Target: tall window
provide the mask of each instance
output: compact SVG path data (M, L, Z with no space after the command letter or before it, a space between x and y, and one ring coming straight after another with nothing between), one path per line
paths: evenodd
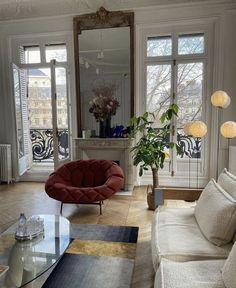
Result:
M28 133L27 142L30 148L29 152L33 154L30 165L35 162L53 162L56 153L53 144L54 139L53 136L53 131L56 130L58 134L58 151L60 160L68 157L69 147L69 143L68 139L69 131L68 104L67 99L68 95L67 82L67 47L66 43L56 41L51 43L46 40L38 39L39 45L36 39L34 44L15 43L18 50L18 57L16 62L24 73L24 78L22 80L27 88L27 108L24 112L28 127ZM60 133L67 139L66 147L63 148L65 152L59 153L62 151L60 141ZM63 120L56 115L60 110L65 114ZM52 67L50 60L56 60L56 67ZM52 97L51 93L53 86L56 94ZM52 71L54 71L54 77L52 77Z
M161 115L168 107L172 103L176 103L179 107L179 113L177 118L173 120L173 125L176 129L177 133L173 136L173 140L178 142L182 147L184 151L184 156L176 156L173 150L171 165L171 170L172 174L177 173L181 173L181 162L190 158L193 163L195 158L201 159L203 153L201 153L201 142L196 143L197 140L190 137L186 137L183 132L183 128L185 123L196 120L204 120L204 102L205 88L206 48L205 33L175 33L177 32L163 35L148 36L146 43L146 55L145 59L146 67L146 110L156 113L156 126L162 126L159 120Z

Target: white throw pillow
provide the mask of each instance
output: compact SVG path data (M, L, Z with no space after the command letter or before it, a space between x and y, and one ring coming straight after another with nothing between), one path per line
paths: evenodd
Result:
M207 239L213 243L219 246L229 243L232 239L236 229L236 201L216 183L212 178L204 189L199 199L195 208L195 216L198 224L202 232Z
M229 172L228 172L226 168L224 168L224 169L219 176L218 179L217 183L227 192L236 200L236 176L235 176Z
M223 281L226 287L227 288L235 288L236 286L236 243L235 243L223 267L222 271L222 275Z

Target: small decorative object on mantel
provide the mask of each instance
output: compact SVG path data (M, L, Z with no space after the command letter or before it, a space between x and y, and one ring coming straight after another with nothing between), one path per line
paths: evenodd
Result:
M117 109L120 105L117 99L113 97L116 87L117 86L113 84L111 85L107 85L103 84L98 87L93 89L92 91L94 92L95 96L91 102L90 100L90 105L89 112L93 114L97 122L99 122L99 136L100 138L104 138L109 137L110 130L111 126L111 117L116 114Z
M22 214L21 212L20 216L17 229L15 233L15 239L18 240L24 241L25 240L30 240L38 236L43 233L44 233L44 220L38 216L32 216L29 218L27 220L23 212Z

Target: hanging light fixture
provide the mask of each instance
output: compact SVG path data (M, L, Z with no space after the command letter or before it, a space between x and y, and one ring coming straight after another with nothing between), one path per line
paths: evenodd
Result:
M83 57L79 57L79 63L82 65L84 65L84 58Z
M219 91L214 92L211 97L211 102L213 106L221 108L227 108L230 104L231 100L227 93L221 90L217 90Z
M102 36L102 30L100 33L100 50L97 55L98 60L99 59L103 59L104 57L103 45L101 44L103 44L102 41L103 41Z

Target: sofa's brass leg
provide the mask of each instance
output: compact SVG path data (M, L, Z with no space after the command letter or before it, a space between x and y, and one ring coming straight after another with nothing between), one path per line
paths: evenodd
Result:
M63 202L61 202L60 215L62 215Z

